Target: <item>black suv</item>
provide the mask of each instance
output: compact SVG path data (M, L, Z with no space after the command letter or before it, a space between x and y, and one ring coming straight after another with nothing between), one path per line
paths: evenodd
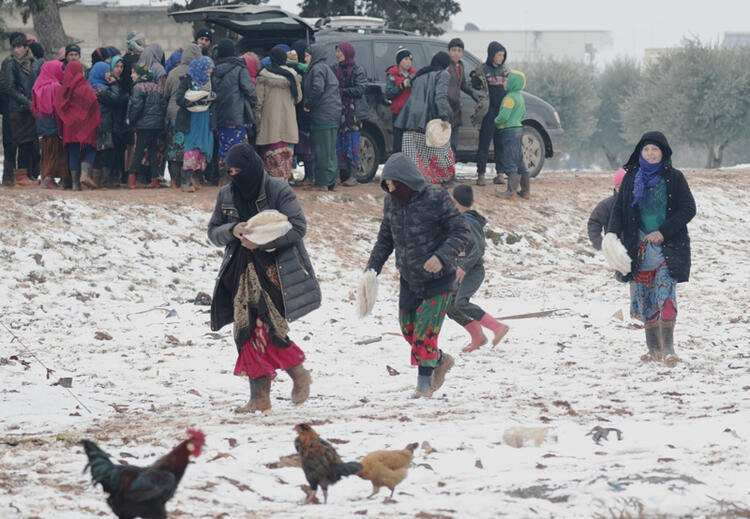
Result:
M359 182L369 182L392 151L392 120L385 94L386 71L394 62L397 49L404 46L412 52L416 69L427 65L436 52L447 51L447 42L406 32L386 29L369 19L364 19L362 24L357 23L356 17L339 20L335 19L320 19L314 28L304 19L276 8L246 5L221 6L171 13L177 22L201 22L222 26L257 43L257 49L262 52L279 43L289 44L298 39L306 39L328 45L328 63L335 64L335 46L342 41L349 41L355 49L357 62L366 71L369 82L366 94L371 114L370 118L363 124L361 144L361 169L355 176ZM550 104L531 94L524 92L527 113L524 122L523 147L526 164L533 177L538 175L546 158L553 156L554 143L563 132L557 112ZM457 153L459 162L475 162L478 143L479 128L470 122L475 104L472 98L463 93L463 118ZM463 59L467 74L483 61L466 51Z

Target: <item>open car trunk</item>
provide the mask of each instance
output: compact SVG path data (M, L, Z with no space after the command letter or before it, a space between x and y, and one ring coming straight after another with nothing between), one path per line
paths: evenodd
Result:
M179 23L194 22L202 22L209 25L217 25L237 33L242 37L249 39L255 48L266 50L279 43L285 43L290 44L297 40L302 39L313 41L314 28L302 18L277 8L270 7L238 4L234 5L201 8L170 13L174 20Z

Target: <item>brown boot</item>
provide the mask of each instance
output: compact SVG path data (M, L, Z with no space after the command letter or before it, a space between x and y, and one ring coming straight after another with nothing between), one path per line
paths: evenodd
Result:
M136 189L137 185L137 175L134 173L130 173L128 176L128 185L129 189Z
M32 185L32 182L28 179L27 169L18 169L14 171L15 181L15 185L18 187L28 187Z
M287 370L287 372L293 381L293 388L291 394L292 401L295 405L299 405L305 402L309 396L312 379L309 371L305 369L303 365L299 365Z
M271 379L267 377L263 377L250 380L251 394L250 400L244 405L235 409L235 413L252 413L259 411L262 413L268 413L271 409L270 391L271 385Z
M454 358L450 355L442 352L442 357L440 363L435 368L432 377L431 392L433 393L440 389L444 383L447 373L451 370L455 363Z

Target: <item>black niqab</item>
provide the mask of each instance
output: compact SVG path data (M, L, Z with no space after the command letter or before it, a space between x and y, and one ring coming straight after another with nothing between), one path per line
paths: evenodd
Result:
M264 181L265 175L263 163L260 157L249 143L241 143L233 146L229 151L225 161L227 168L240 168L238 175L230 176L236 205L241 218L244 221L257 214L256 202L259 196Z

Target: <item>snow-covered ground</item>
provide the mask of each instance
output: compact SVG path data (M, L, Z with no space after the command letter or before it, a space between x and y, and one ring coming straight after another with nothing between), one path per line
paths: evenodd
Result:
M586 218L594 204L609 193L609 175L554 172L534 182L532 202L508 203L493 197L489 186L478 195L478 209L488 217L495 239L488 242L486 259L488 278L477 300L497 316L558 309L551 317L507 321L512 330L501 347L461 355L467 334L450 321L441 336L442 347L458 359L442 390L430 401L408 399L416 379L405 342L398 336L396 274L392 261L384 272L373 317L356 320L352 293L377 230L383 195L374 185L328 194L300 193L311 225L307 243L324 291L323 308L292 325L292 335L306 352L314 380L312 398L298 409L289 402L290 380L281 372L273 385L273 412L268 416L235 415L232 409L248 399L248 381L232 376L236 352L228 329L210 333L208 307L194 304L197 292L211 292L222 252L206 243L205 228L215 193L205 189L193 196L168 191L53 193L37 190L0 189L0 257L2 261L0 320L21 342L0 325L0 517L84 518L109 514L102 490L91 488L79 439L93 438L116 459L146 465L179 442L187 426L201 427L208 437L207 451L191 465L169 508L175 517L498 517L700 517L749 508L750 370L750 223L747 215L750 175L748 171L692 172L688 176L698 203L698 215L690 227L694 252L692 281L679 289L678 350L684 361L673 369L640 362L644 333L627 318L627 288L615 281L585 239ZM353 476L332 487L328 505L302 506L304 477L301 469L265 467L293 450L294 424L309 421L324 438L333 438L343 459L352 460L374 450L427 441L435 452L418 449L409 477L397 488L395 504L367 498L371 485ZM545 444L515 448L503 443L503 433L512 426L550 427ZM595 425L618 428L624 434L597 445L585 434ZM72 377L71 391L82 404L55 381ZM49 376L36 359L55 371ZM112 340L95 338L104 331Z

